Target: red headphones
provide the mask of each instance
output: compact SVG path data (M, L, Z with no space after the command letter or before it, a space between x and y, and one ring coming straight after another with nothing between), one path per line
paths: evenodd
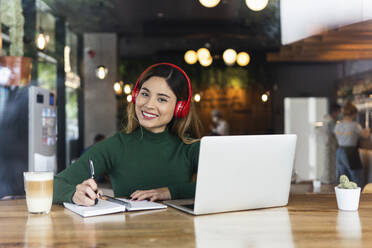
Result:
M192 92L191 85L191 81L189 77L187 75L181 68L176 65L169 63L158 63L148 67L145 71L142 72L135 85L132 92L132 100L133 104L135 104L135 100L139 93L138 85L144 74L149 70L154 67L161 65L167 65L179 70L185 77L187 81L188 85L189 92L187 101L178 101L175 108L174 113L174 117L178 118L182 118L186 117L189 112Z

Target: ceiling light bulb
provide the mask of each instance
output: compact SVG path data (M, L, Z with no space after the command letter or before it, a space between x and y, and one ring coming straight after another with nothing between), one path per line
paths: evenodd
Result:
M250 61L250 57L248 53L244 52L239 52L241 53L238 53L236 61L239 66L244 66L248 65Z
M97 67L96 71L96 75L99 79L103 80L107 75L108 71L108 69L104 66L101 65Z
M248 7L249 8L254 11L260 11L264 9L268 4L269 0L245 0L246 4Z
M263 102L267 102L268 100L268 96L265 92L263 95L262 93L261 99Z
M199 62L202 60L208 60L211 55L208 49L206 48L200 48L199 50L198 48L197 54Z
M184 58L185 62L189 64L195 64L197 62L198 56L197 58L197 53L193 50L189 50L185 53Z
M233 49L226 49L223 54L223 59L226 65L231 66L235 63L237 54L235 50Z
M132 100L132 95L128 95L127 98L127 102L131 102Z
M131 92L131 88L129 84L125 84L124 87L124 93L126 94L130 94Z
M36 45L38 49L43 50L46 48L47 41L45 35L43 33L39 33L41 34L38 34L36 41Z
M200 93L199 95L198 93L194 95L194 98L195 102L200 102L201 98Z
M213 59L210 55L209 57L201 60L199 58L199 62L202 66L207 67L211 65L213 61Z
M119 82L116 82L113 87L116 93L116 94L120 94L121 92L121 87Z
M217 6L219 4L220 0L199 0L199 1L204 7L211 8Z

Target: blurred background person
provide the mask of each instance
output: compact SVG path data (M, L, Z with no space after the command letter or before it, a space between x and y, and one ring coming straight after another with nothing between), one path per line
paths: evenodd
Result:
M211 131L211 135L229 135L229 124L224 120L221 112L217 109L211 111L212 123L212 124L210 127Z
M335 127L334 131L337 139L338 147L336 153L336 180L338 181L340 176L344 174L348 176L350 180L356 182L359 187L363 187L364 183L362 179L363 177L363 169L359 155L358 146L358 142L360 138L368 138L370 134L370 129L368 128L363 129L359 123L355 121L358 111L355 105L348 101L343 108L343 117L342 121L338 122Z

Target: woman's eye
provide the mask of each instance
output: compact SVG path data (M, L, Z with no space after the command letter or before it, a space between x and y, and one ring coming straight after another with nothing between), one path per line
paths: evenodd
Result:
M146 92L141 92L141 95L144 96L148 96L148 93Z
M163 98L159 98L158 101L161 102L167 102L167 99Z

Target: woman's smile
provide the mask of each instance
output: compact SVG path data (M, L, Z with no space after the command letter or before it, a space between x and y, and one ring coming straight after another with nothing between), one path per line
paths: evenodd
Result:
M142 111L142 114L143 118L147 120L151 120L157 117L158 117L158 115L144 111Z

